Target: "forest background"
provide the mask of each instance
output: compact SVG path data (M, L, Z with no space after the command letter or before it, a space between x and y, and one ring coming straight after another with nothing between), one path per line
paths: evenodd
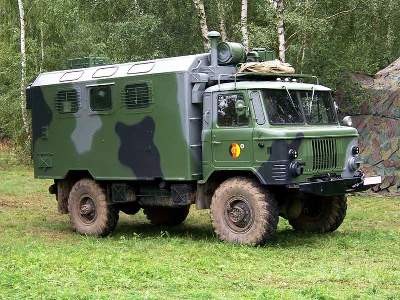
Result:
M114 63L184 55L204 52L207 45L204 35L207 30L220 30L226 40L242 42L250 47L265 47L276 51L295 67L298 73L309 73L319 76L323 84L344 91L346 96L341 108L345 113L356 114L364 95L356 92L358 87L350 80L349 74L359 73L374 74L400 56L400 41L397 37L400 30L400 21L396 9L400 4L399 0L348 0L344 1L330 0L323 1L309 0L235 0L84 0L0 0L0 138L7 138L24 153L29 155L29 115L25 116L26 125L24 130L23 88L35 79L40 72L56 70L66 68L67 59L90 56L106 56Z

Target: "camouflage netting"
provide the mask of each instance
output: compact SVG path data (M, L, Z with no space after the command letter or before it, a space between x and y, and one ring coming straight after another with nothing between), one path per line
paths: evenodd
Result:
M352 116L354 124L360 132L360 145L361 153L365 160L363 169L368 174L377 174L383 176L383 181L381 185L374 188L374 192L400 192L400 58L398 60L372 77L364 75L353 75L353 79L360 83L362 88L370 95L369 99L363 102L360 109L360 114Z

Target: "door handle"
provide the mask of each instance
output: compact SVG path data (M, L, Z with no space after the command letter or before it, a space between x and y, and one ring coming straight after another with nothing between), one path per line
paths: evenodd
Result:
M222 142L216 141L212 141L212 144L218 145L216 144L222 144Z

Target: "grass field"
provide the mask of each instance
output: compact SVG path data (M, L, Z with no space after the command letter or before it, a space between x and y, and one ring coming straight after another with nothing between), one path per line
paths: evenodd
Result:
M164 299L400 299L400 199L381 197L350 197L348 215L344 223L336 233L325 235L296 234L282 218L276 236L267 246L255 248L221 243L214 236L207 211L197 211L193 208L185 224L174 229L154 227L149 224L141 213L133 217L122 214L120 221L113 236L103 239L79 236L70 229L68 216L56 214L56 201L46 192L50 181L33 180L32 171L27 167L10 166L14 159L0 154L0 299L7 299Z

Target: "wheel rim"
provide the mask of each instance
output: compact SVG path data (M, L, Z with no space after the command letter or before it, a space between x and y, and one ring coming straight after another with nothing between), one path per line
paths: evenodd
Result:
M250 229L254 222L254 213L252 208L247 199L239 196L235 196L228 201L225 206L225 213L224 211L225 219L227 224L234 232L239 233L245 233Z
M84 195L80 200L79 211L79 215L82 222L86 224L90 224L94 223L97 217L97 214L95 202L89 195Z

